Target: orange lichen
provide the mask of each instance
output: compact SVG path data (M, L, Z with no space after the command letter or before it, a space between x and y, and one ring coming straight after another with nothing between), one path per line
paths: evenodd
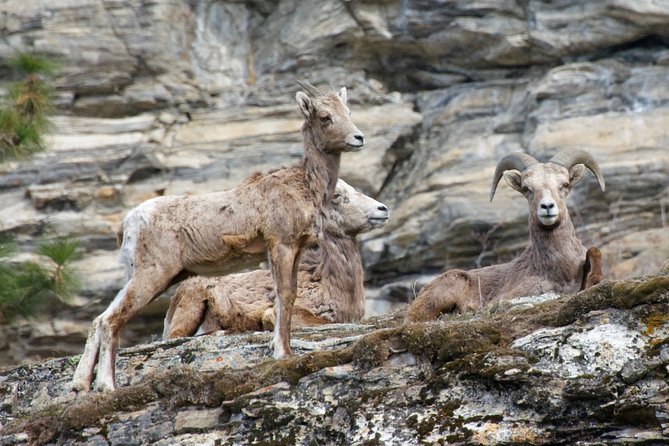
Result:
M645 319L646 327L645 334L650 336L654 334L655 330L669 324L669 314L651 314Z

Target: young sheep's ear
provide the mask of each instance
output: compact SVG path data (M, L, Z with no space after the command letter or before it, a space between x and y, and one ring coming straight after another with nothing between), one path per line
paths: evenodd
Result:
M342 87L339 92L339 96L344 105L345 104L347 103L347 91L346 87Z
M580 181L583 176L585 172L585 166L582 164L578 164L574 166L569 170L569 178L570 188L572 188Z
M312 105L311 100L308 95L300 91L296 92L296 99L301 111L305 118L305 119L309 120L310 119L313 106Z
M521 176L520 172L513 170L507 171L503 174L505 180L508 185L517 191L522 193L522 185Z

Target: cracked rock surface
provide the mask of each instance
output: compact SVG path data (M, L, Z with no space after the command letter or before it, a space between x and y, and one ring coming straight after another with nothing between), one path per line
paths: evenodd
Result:
M219 334L157 342L121 350L118 360L118 390L108 394L75 394L68 389L77 356L6 370L0 375L0 416L3 424L0 444L135 445L353 444L416 445L426 444L473 445L523 444L580 445L624 444L659 445L669 442L669 269L662 270L657 275L617 282L608 281L574 296L541 296L510 302L492 312L476 315L450 315L432 323L402 324L402 312L367 320L360 324L336 324L294 332L292 347L298 355L278 362L268 358L269 332L229 336ZM565 314L576 315L568 322ZM601 309L602 298L609 302Z

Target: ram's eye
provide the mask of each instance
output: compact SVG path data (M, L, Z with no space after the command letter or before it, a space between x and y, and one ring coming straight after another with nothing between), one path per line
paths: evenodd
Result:
M524 194L530 193L531 192L529 188L526 186L522 186L521 188L521 192Z
M338 193L335 193L333 197L333 200L337 200L341 199L342 195Z
M331 119L329 115L324 115L319 117L322 123L326 123L330 121Z

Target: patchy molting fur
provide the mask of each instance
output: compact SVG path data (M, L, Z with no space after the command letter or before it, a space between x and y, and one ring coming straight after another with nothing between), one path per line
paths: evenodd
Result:
M268 252L277 299L277 322L273 340L274 356L278 358L291 353L289 341L292 307L296 297L296 276L300 254L308 246L316 242L325 208L329 207L338 175L341 152L361 150L365 138L350 119L350 111L346 105L346 89L342 88L339 93L321 93L307 85L312 96L299 91L295 96L305 121L302 127L304 158L299 165L252 177L233 190L190 196L157 197L142 204L130 212L124 221L121 255L128 281L109 307L93 321L83 354L75 371L72 383L73 390L88 391L97 365L96 389L109 392L115 388L115 360L120 331L134 315L172 284L192 274L226 274L259 263Z
M364 271L356 239L357 235L385 225L389 216L387 208L381 203L356 191L343 181L339 180L323 233L316 249L306 250L302 258L298 275L298 293L293 316L293 326L315 325L337 322L352 322L360 320L364 314ZM219 277L193 277L181 283L172 299L166 316L163 337L172 338L192 335L198 332L221 330L228 332L271 330L274 325L274 304L275 296L269 271L256 270L251 272Z

